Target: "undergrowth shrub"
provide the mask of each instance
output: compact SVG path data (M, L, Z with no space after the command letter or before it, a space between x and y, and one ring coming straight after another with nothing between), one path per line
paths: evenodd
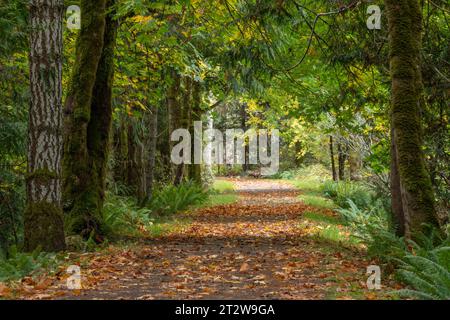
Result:
M333 199L336 204L340 207L345 208L349 208L349 204L348 200L351 200L357 207L362 208L367 208L371 205L373 200L371 192L368 188L363 185L357 183L351 182L340 182L328 181L323 184L323 193L327 196Z
M341 208L337 210L344 221L353 231L354 235L367 245L368 253L370 256L379 257L388 262L395 258L402 257L407 248L405 242L400 238L396 236L392 229L390 220L390 215L385 209L379 200L375 202L366 209L359 208L351 199L347 199L347 208Z
M30 275L38 271L55 267L58 262L56 255L47 253L43 253L36 249L33 253L27 253L19 252L16 246L12 246L8 251L6 256L0 257L0 282L4 282L8 281L17 280Z
M450 299L450 237L443 239L440 232L432 229L429 234L417 236L416 242L408 241L395 235L391 227L389 214L384 208L382 204L376 203L367 209L359 209L352 200L348 200L348 208L342 208L338 210L345 223L353 229L355 236L361 239L368 246L368 255L379 257L383 261L387 262L397 269L396 273L399 279L410 287L397 292L404 296L421 299L444 300Z
M186 210L188 207L200 204L204 202L208 199L208 192L203 189L203 187L191 182L187 182L177 186L171 185L167 186L160 190L155 191L149 207L152 212L161 215L173 214L180 211Z
M147 231L153 224L153 220L151 216L151 210L147 208L140 208L138 207L135 199L128 197L113 195L108 195L103 211L103 218L107 234L134 234Z
M296 179L307 180L324 181L330 177L329 170L321 164L315 164L313 165L305 166L295 169L288 170L279 172L270 177L276 179L292 180Z
M431 250L425 250L415 243L413 253L407 252L404 257L398 260L399 264L398 276L404 283L408 284L411 288L402 290L399 293L406 296L430 300L450 300L450 246L448 243Z

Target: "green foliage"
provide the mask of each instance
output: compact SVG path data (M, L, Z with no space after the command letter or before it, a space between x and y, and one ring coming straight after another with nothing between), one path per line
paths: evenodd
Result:
M307 205L315 207L328 209L332 209L336 206L335 205L330 199L325 198L321 196L306 194L299 196L299 198Z
M0 254L5 253L11 245L18 245L22 240L23 223L21 214L24 209L25 200L24 175L26 168L26 149L28 110L29 103L28 56L26 49L29 44L27 27L28 1L23 0L15 1L0 1L0 110Z
M446 240L441 239L438 232L433 232L429 235L421 235L417 243L409 241L409 247L405 240L396 236L389 227L389 216L380 204L375 204L368 209L361 210L349 199L349 208L338 210L345 222L353 230L355 235L367 245L369 256L377 257L396 266L398 278L411 288L399 291L400 295L422 299L443 300L450 300L450 237Z
M28 35L27 30L27 24L28 8L27 10L28 0L17 0L13 1L0 1L0 30L2 31L0 34L0 58L6 57L10 54L27 45L27 39Z
M186 182L178 186L170 185L156 191L153 197L149 207L152 211L154 213L161 215L173 214L186 209L190 206L200 204L208 199L208 193L200 186L192 182Z
M229 193L225 194L211 194L206 202L201 203L198 207L200 208L204 207L217 206L230 204L234 203L239 200L238 199L238 195L232 193Z
M103 209L103 218L107 234L112 235L136 235L147 231L154 225L154 220L151 216L151 210L147 208L139 208L136 203L136 200L132 198L109 194L108 196Z
M348 230L343 224L341 217L332 216L321 211L315 212L307 211L302 214L302 228L307 228L309 233L319 240L328 242L338 246L353 247L359 244L359 240L352 235L349 235Z
M305 211L302 215L305 219L322 223L329 225L336 225L336 226L342 223L341 218L339 217L332 216L326 215L316 212L309 211Z
M17 244L21 241L23 224L21 213L24 209L25 199L24 175L26 168L25 153L26 155L27 113L25 104L26 96L26 92L21 92L22 88L17 88L17 92L9 96L8 88L10 80L4 78L12 75L7 72L4 73L0 72L0 89L5 90L0 92L0 252L5 250L12 244ZM7 105L3 105L10 103L15 105L14 107Z
M323 193L334 200L337 205L343 208L349 208L349 199L359 208L367 208L371 205L372 201L372 196L370 190L364 186L356 183L350 182L337 182L327 181L323 186Z
M311 180L318 181L324 181L331 176L329 172L323 165L319 164L312 164L314 165L303 166L299 168L280 172L270 178L289 180L294 180L307 181Z
M296 174L295 170L290 170L286 171L280 172L272 176L271 177L271 178L276 179L291 180L295 179L296 175Z
M399 294L415 297L420 299L435 300L450 300L450 246L441 246L432 250L426 250L415 244L414 254L408 252L404 257L398 260L400 265L398 275L402 281L409 285L412 289L401 290Z
M387 261L403 256L406 249L406 245L403 239L396 237L392 231L390 225L390 215L378 201L366 209L359 208L353 201L349 199L347 208L338 209L339 213L346 223L353 231L356 237L368 246L368 255L381 258Z
M23 253L19 252L16 246L12 246L9 250L6 258L0 257L0 282L15 280L22 278L43 269L48 269L54 267L57 263L57 256L40 252L40 250L36 250L32 253Z
M221 193L228 193L233 192L235 188L233 183L225 180L215 180L212 186L212 192Z

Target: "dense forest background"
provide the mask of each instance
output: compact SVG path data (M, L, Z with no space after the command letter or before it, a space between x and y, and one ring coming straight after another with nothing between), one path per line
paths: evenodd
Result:
M7 259L22 252L91 249L122 237L139 234L147 224L208 200L214 192L214 176L261 178L260 165L173 165L170 158L173 143L169 134L178 127L194 131L194 121L202 121L205 129L278 129L280 133L280 171L270 179L291 181L301 189L323 194L335 202L339 212L376 257L398 269L402 259L405 282L421 291L422 297L448 298L450 290L449 210L450 206L450 46L449 3L444 0L359 1L227 0L132 1L128 0L71 1L53 0L0 0L0 255L4 264L4 279L18 266ZM66 11L71 4L81 8L81 23L78 29L76 11ZM368 5L377 5L381 14L368 10Z

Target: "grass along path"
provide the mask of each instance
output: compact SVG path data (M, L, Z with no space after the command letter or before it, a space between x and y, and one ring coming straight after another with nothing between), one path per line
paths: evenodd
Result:
M74 256L75 262L81 266L83 290L66 290L66 275L63 271L47 279L45 285L31 284L29 290L22 290L17 297L28 299L237 299L370 299L388 297L383 293L391 289L376 292L366 290L366 267L373 263L365 258L364 251L353 240L330 208L316 207L304 203L301 192L287 182L268 180L250 180L236 179L227 181L232 183L239 198L237 202L198 209L186 214L190 224L154 239L144 240L130 246L122 247L115 245L101 251Z

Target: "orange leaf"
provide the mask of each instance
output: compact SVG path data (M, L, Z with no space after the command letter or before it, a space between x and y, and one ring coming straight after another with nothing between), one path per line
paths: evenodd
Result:
M243 263L240 268L240 272L247 272L249 269L249 264L247 263Z

